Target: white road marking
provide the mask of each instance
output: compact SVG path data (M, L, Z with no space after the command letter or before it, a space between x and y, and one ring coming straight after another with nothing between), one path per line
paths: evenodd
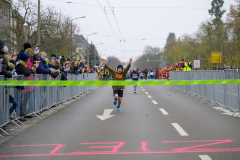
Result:
M148 94L148 92L144 92L147 94Z
M151 101L155 104L159 104L154 100Z
M153 98L149 95L148 96L149 98Z
M165 115L169 115L163 108L159 108L160 111Z
M199 155L199 156L201 159L202 160L213 160L207 155Z
M179 133L181 136L188 136L188 134L176 123L171 123Z
M104 111L103 115L96 115L99 119L103 120L102 121L112 117L115 115L110 115L113 110L114 109L104 109Z
M145 91L145 89L141 89L144 91Z

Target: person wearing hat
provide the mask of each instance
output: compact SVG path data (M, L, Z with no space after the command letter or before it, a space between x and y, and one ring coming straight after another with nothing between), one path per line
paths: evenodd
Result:
M8 53L8 48L6 47L4 42L1 40L0 41L0 57L1 67L0 71L1 69L0 75L3 75L8 78L12 78L13 76L13 74L7 70L9 69L8 63L4 55L7 51Z
M123 65L118 65L117 67L117 71L116 71L113 69L108 65L106 63L104 59L101 60L104 65L105 63L105 67L109 69L108 70L112 73L113 80L119 80L124 81L128 72L129 68L130 69L132 61L132 57L129 61L129 63L127 67L123 70ZM121 103L123 95L123 91L125 87L126 86L112 86L114 98L113 103L115 105L117 104L117 100L118 100L117 111L119 112L121 111L120 108Z
M192 63L188 61L190 60L187 58L185 63L184 63L182 67L183 69L183 71L191 71L192 69Z
M28 54L24 53L22 53L19 57L20 60L16 62L16 73L19 75L23 75L27 77L29 76L36 71L36 66L32 66L29 70L27 70L29 61L30 60L30 56Z

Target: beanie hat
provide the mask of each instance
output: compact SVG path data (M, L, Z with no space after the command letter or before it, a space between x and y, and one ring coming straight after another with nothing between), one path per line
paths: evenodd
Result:
M40 57L39 54L34 54L33 57L33 61L40 61Z
M31 44L27 42L25 42L23 46L24 50L28 49L26 48L31 48Z
M19 58L21 58L19 59L25 62L29 60L30 56L28 54L24 53L22 53Z
M67 61L71 61L71 59L69 58L67 58Z
M65 62L66 60L64 56L63 55L60 61L61 62Z
M56 57L54 58L58 57L54 54L51 54L50 58L51 57Z
M2 49L5 45L5 44L1 39L0 41L0 49Z
M117 67L117 71L119 68L122 68L123 71L123 65L118 65Z

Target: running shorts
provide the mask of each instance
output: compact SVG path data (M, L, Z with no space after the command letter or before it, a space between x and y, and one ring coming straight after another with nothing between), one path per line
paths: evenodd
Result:
M123 97L123 90L119 90L113 89L113 96L116 94L118 94L119 97Z

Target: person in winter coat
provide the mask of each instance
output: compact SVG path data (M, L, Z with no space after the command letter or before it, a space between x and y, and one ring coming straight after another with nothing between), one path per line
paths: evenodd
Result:
M33 73L36 71L36 66L32 66L29 70L27 70L28 66L27 64L28 64L30 60L30 56L28 54L24 53L22 53L19 57L19 61L17 61L16 66L16 73L19 75L26 75L24 76L28 77Z
M134 81L138 81L139 75L138 70L137 72L137 68L133 68L135 69L132 71L131 77L133 80ZM134 93L136 93L137 86L135 84L134 87Z
M41 52L40 57L40 63L37 69L36 73L39 74L47 74L54 73L57 71L54 69L48 69L46 65L45 66L46 54L45 52Z
M2 65L1 69L2 69L0 73L0 75L3 75L8 78L12 78L13 76L13 74L7 70L9 70L9 68L8 63L4 55L8 50L8 49L5 45L5 44L1 39L0 41L0 60L2 61L1 64Z
M51 57L49 62L48 69L54 69L55 67L56 60L54 58L56 57ZM58 70L54 73L51 73L52 77L55 78L60 74L60 70Z

